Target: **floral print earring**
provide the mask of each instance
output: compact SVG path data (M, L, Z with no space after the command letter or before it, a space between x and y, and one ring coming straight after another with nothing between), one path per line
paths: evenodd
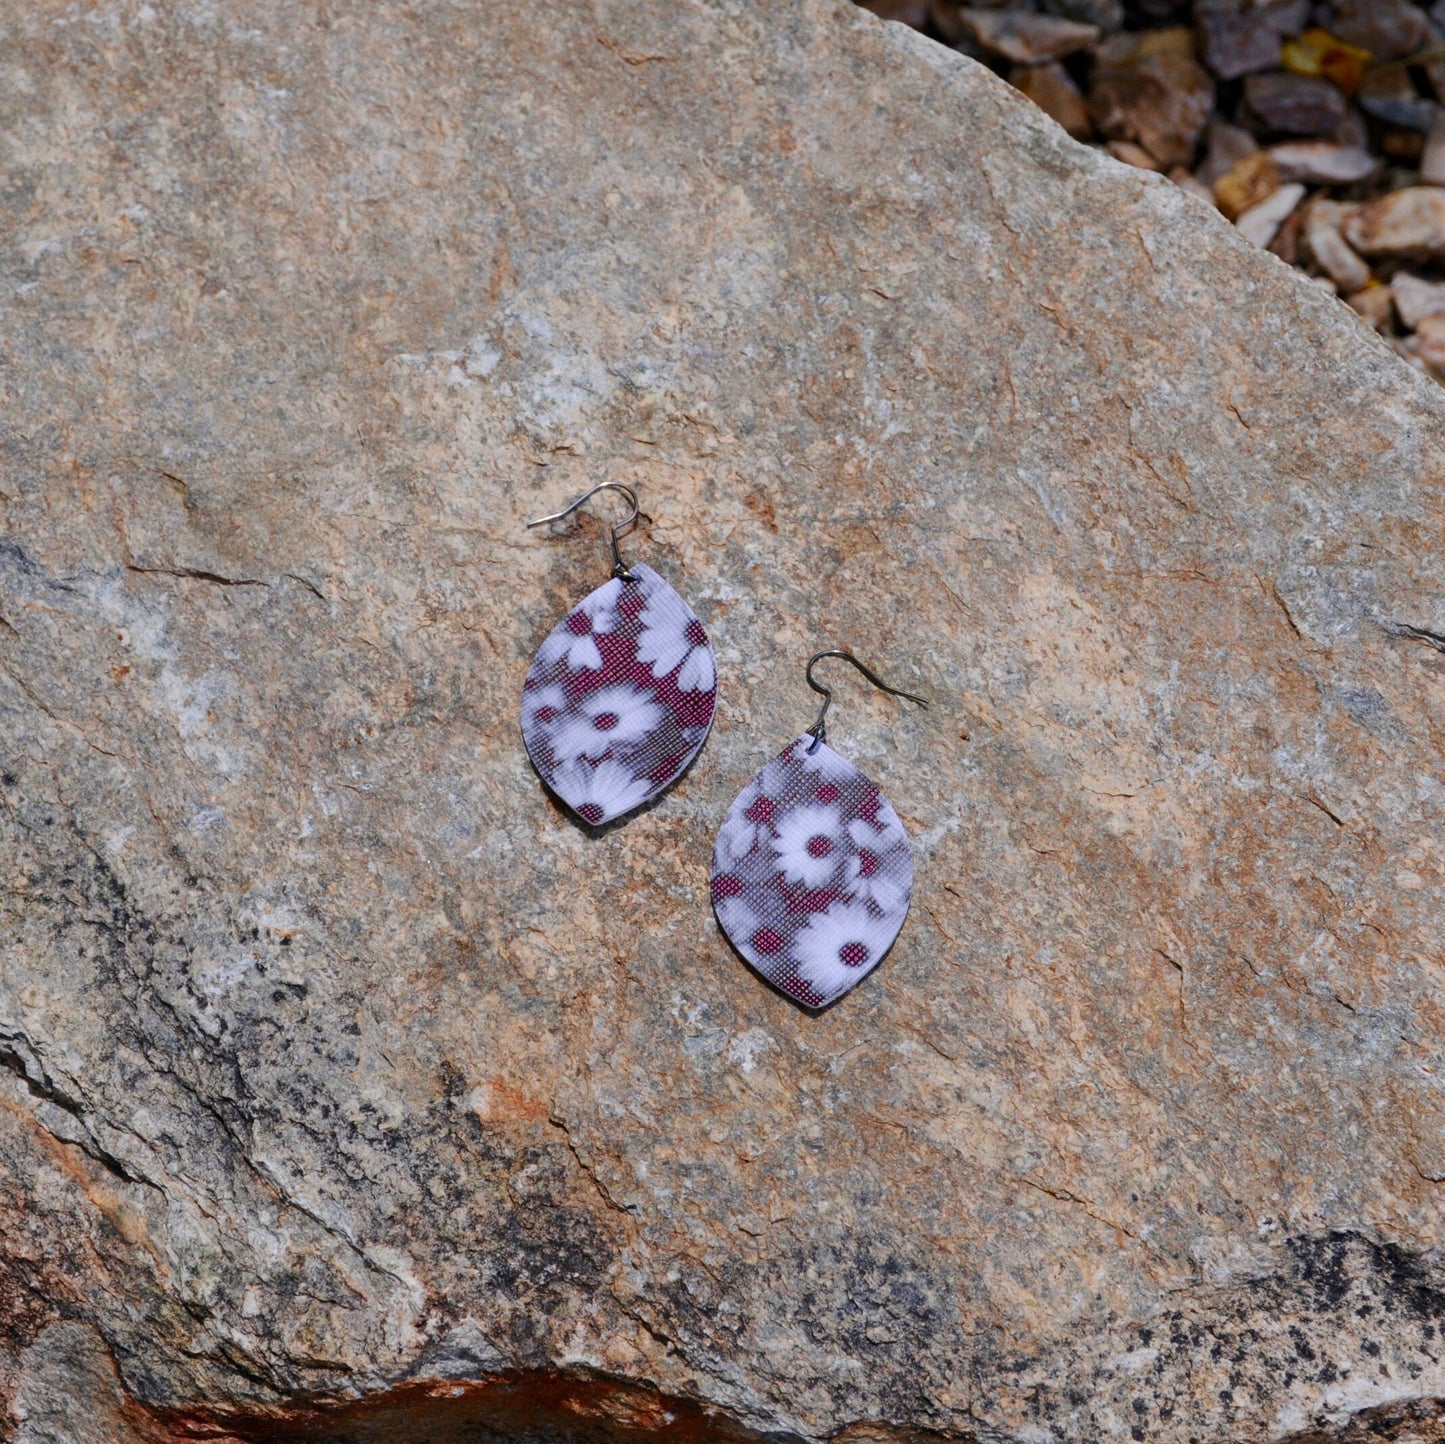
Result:
M612 527L613 577L575 605L543 642L527 674L522 695L521 724L525 747L543 782L582 820L595 827L636 809L660 793L684 771L702 747L712 722L716 697L716 659L703 625L675 590L654 571L643 565L624 566L618 540L635 526L639 512L636 493L624 484L604 481L560 512L528 523L529 528L565 518L600 490L620 491L632 505L629 517Z
M734 801L716 839L712 867L712 900L719 923L741 956L787 996L809 1008L821 1008L847 993L881 961L903 926L911 897L912 869L910 842L896 813L873 782L825 744L825 722L832 693L813 678L814 665L825 657L843 657L883 691L928 706L925 699L889 686L847 650L831 649L816 653L806 665L806 680L825 699L815 724L763 768Z

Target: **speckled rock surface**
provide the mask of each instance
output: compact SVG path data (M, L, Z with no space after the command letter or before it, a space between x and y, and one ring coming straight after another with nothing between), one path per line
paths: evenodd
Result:
M3 18L0 526L0 1438L387 1438L516 1436L1209 1441L1427 1436L1445 1383L1441 703L1445 698L1444 400L1329 298L1167 182L1092 156L973 64L838 2L302 6L36 3ZM914 910L889 960L832 1011L809 1017L767 989L730 953L707 908L710 845L731 797L814 713L800 664L822 645L850 643L935 704L924 714L842 678L829 740L879 782L915 840ZM549 803L521 748L515 710L528 659L564 608L606 575L605 513L544 537L522 523L607 477L641 487L646 521L628 545L694 605L719 650L720 708L702 758L656 808L594 837Z

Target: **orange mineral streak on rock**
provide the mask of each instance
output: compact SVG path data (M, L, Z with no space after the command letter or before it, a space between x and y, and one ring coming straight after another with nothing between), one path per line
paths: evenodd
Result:
M148 1238L143 1214L114 1188L115 1174L106 1170L81 1144L52 1134L30 1111L6 1099L0 1098L0 1109L35 1130L35 1140L45 1151L49 1160L113 1228L126 1245L146 1250L157 1265L164 1267L163 1261Z
M221 1411L148 1411L129 1405L128 1418L148 1444L180 1444L203 1440L215 1444L316 1444L343 1439L361 1444L401 1444L424 1437L433 1444L463 1444L484 1428L503 1438L546 1437L593 1444L760 1444L764 1437L694 1403L621 1381L565 1374L507 1372L482 1381L416 1380L368 1398L241 1413Z

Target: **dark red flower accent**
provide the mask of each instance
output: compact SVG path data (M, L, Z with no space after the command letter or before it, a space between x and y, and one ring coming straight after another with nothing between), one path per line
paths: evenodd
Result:
M773 799L759 795L750 805L746 811L745 815L749 821L759 825L771 825L775 818L777 805Z
M833 843L825 836L820 834L812 836L806 845L806 850L809 856L815 859L820 859L828 856L833 850Z
M811 890L804 887L791 885L781 874L776 874L776 880L785 900L785 905L789 913L802 914L825 911L829 906L842 899L843 894L835 888L829 887Z
M784 941L782 935L773 928L765 927L754 933L751 940L751 946L760 954L765 956L774 954L780 951Z
M585 803L577 809L579 815L586 821L594 825L600 822L604 815L602 807L595 803Z
M605 671L578 672L566 671L559 678L569 707L574 705L589 693L605 682Z
M816 1008L824 1005L826 999L809 984L797 976L795 972L791 971L775 981L778 986L791 997L808 1007Z
M660 784L669 780L675 775L680 772L686 759L686 752L679 751L668 754L661 758L657 764L648 775L651 780Z
M653 686L653 680L647 668L636 661L636 639L618 632L595 634L593 639L602 657L602 669L584 674L590 685L597 686L626 682L641 686Z
M578 636L586 635L592 631L592 619L585 611L577 611L570 614L566 620L567 630L572 634Z
M679 727L698 727L707 725L713 711L715 700L715 690L692 692L679 692L674 689L673 694L676 700L667 702Z
M867 849L860 849L858 856L860 876L871 877L877 872L878 864L878 856Z
M686 640L694 647L707 645L708 641L706 632L700 623L695 619L689 622L684 632Z
M869 955L869 950L864 944L857 942L848 942L839 949L839 959L850 967L858 967L868 961Z
M712 881L712 896L714 900L720 900L740 896L745 888L742 879L734 874L721 874Z
M610 731L616 727L620 719L616 713L604 712L596 715L592 718L594 727L600 731Z
M824 803L832 803L838 801L842 794L840 789L834 782L824 782L816 788L815 795L817 800Z

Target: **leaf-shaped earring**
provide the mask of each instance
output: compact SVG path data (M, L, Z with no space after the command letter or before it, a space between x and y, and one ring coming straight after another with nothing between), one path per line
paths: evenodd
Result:
M813 678L813 666L824 657L843 657L883 691L927 706L925 699L888 685L848 651L832 648L815 654L806 666L806 681L825 698L815 724L764 767L734 801L716 839L712 868L712 900L719 923L741 956L778 989L808 1008L821 1008L842 996L878 965L897 937L908 910L913 883L910 841L895 811L871 780L826 745L824 728L832 693Z
M613 577L579 602L545 639L526 675L520 719L526 749L543 782L586 823L597 826L636 809L660 793L687 768L704 743L712 722L716 696L716 660L703 625L675 590L650 567L622 563L618 539L635 526L639 511L636 493L628 486L608 481L593 487L561 512L527 523L536 526L565 518L600 490L622 492L632 506L630 515L612 528Z

